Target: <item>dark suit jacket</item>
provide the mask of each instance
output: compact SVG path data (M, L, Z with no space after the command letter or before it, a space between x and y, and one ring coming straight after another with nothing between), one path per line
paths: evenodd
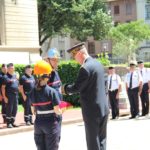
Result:
M77 79L75 83L71 85L67 85L65 88L66 93L71 94L80 92L80 98L83 116L84 121L87 121L95 118L101 118L108 114L109 112L108 103L105 91L105 87L104 70L103 66L95 59L91 58L93 57L88 57L85 62L81 67L79 71L79 73Z

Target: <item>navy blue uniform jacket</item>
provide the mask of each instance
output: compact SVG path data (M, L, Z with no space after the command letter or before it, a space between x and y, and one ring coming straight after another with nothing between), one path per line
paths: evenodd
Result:
M93 120L91 119L101 118L108 114L109 112L108 102L106 96L105 89L104 70L103 66L95 59L91 58L93 57L88 57L85 61L85 63L81 66L77 79L75 83L71 85L67 85L65 88L66 93L71 94L80 92L80 99L82 110L83 117L84 121Z

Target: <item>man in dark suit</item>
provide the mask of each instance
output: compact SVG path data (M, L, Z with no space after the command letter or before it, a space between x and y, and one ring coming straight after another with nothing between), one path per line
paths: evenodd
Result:
M104 70L103 66L96 60L91 57L90 57L84 44L85 43L81 43L77 45L66 51L70 53L75 60L82 65L79 71L79 73L75 83L69 85L67 84L62 88L64 93L69 94L79 93L80 95L80 99L82 110L83 119L85 124L87 147L88 150L106 150L106 139L107 123L109 111L107 98L106 97L105 89Z

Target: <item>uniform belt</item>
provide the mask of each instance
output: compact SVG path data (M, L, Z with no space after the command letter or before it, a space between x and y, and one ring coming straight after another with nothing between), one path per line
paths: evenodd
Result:
M36 113L41 115L44 114L49 114L54 113L54 110L42 111L37 110L37 112Z
M110 90L108 91L113 92L119 89L115 89L114 90Z

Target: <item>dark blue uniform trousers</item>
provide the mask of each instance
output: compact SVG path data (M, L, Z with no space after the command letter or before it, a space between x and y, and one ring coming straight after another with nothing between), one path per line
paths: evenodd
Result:
M143 86L141 95L140 95L142 107L142 114L143 116L148 114L149 112L149 98L148 87L148 83L145 83Z
M17 112L18 100L18 93L10 93L12 94L7 94L8 102L6 106L6 118L8 125L10 123L14 123Z
M139 115L139 98L138 94L139 88L137 87L138 88L129 89L128 87L128 93L127 91L128 95L128 96L130 104L130 110L132 117L134 117L138 115Z
M24 118L25 122L31 121L32 123L32 117L31 104L31 96L28 94L26 94L27 98L25 102L23 99L24 114Z
M112 115L112 119L116 119L114 118L119 117L119 99L116 98L116 97L118 90L119 89L113 91L109 91L109 100L111 105Z
M58 150L60 139L61 123L61 116L59 116L55 114L51 114L50 116L41 115L37 115L36 118L34 125L34 138L37 148L37 150Z
M107 132L106 134L107 129L107 125L108 115L107 115L102 118L93 119L86 121L85 122L86 139L87 143L87 150L106 150L106 138Z
M1 112L5 123L6 117L6 104L3 98L2 101L2 107Z

